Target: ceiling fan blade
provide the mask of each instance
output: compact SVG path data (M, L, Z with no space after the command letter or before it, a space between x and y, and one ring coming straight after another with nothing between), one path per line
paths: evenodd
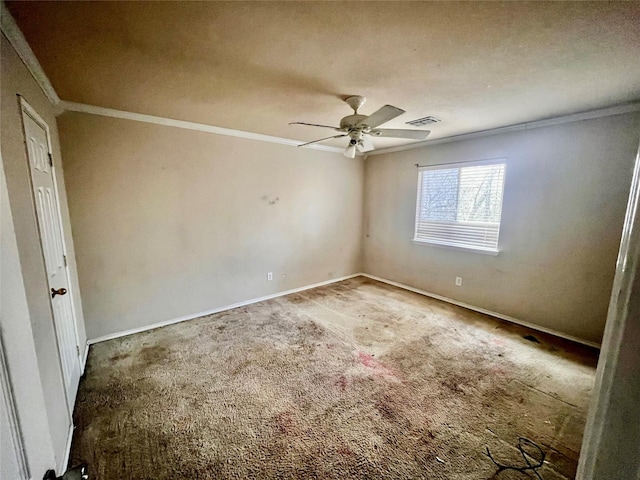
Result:
M336 130L340 130L338 129L340 128L326 125L316 124L301 122L290 122L289 125L297 124L300 125L304 125L320 127L329 128Z
M389 105L385 105L379 109L371 115L361 121L360 124L363 124L373 128L391 120L406 112L400 108Z
M357 145L357 147L358 151L362 152L366 152L374 150L374 146L369 137L370 136L364 135L361 140Z
M421 140L427 138L431 131L425 130L394 129L377 129L371 131L370 134L379 137L390 137L401 138L416 139Z
M317 140L312 141L297 145L298 147L305 146L311 144L320 142L331 139L344 137L348 135L344 134L340 134L342 135L337 135L329 137L324 138Z

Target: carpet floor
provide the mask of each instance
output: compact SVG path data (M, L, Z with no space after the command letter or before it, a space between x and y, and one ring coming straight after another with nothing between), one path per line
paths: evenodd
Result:
M87 462L92 480L211 479L501 479L533 478L515 471L498 471L486 454L486 446L500 462L525 465L516 447L519 437L526 437L542 446L547 460L538 473L546 480L574 478L588 404L594 380L597 351L362 277L356 278L162 328L92 345L74 413L75 428L70 463Z

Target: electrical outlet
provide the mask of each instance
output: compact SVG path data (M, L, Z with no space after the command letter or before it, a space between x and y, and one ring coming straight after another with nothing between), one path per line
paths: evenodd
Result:
M267 275L267 281L272 281L273 279L273 272L268 272Z
M462 286L462 277L456 277L455 280L455 285L458 286Z

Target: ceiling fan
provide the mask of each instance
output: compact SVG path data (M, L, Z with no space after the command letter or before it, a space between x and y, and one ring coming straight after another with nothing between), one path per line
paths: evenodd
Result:
M358 110L366 101L365 97L359 96L351 96L344 101L354 110L354 114L345 117L340 120L339 127L301 122L291 122L290 125L295 124L330 128L343 133L298 145L299 147L335 138L350 137L349 144L343 153L345 157L354 158L357 150L363 152L367 152L375 149L369 136L403 138L420 140L425 139L431 132L427 130L389 129L376 128L406 112L402 109L389 105L385 105L369 116L358 114Z

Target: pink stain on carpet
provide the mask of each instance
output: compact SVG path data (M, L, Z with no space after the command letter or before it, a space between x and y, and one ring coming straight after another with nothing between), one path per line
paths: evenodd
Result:
M386 366L382 363L377 360L370 355L363 352L358 352L358 358L360 362L365 366L371 369L376 376L387 376L398 377L400 373Z
M340 389L340 390L344 392L346 390L348 383L348 382L345 376L343 375L341 375L337 381L336 382L336 383Z

